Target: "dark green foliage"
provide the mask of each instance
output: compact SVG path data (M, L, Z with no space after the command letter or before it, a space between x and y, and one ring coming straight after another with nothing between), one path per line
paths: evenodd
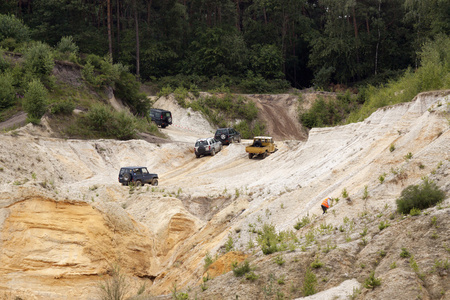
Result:
M4 52L3 52L0 47L0 73L5 71L10 68L11 64L10 64L9 60L7 60L4 56Z
M94 105L89 111L81 120L81 125L87 126L91 131L96 133L99 136L106 138L115 138L125 140L135 138L137 131L137 124L135 118L125 112L115 112L110 107L103 105Z
M16 99L15 94L15 90L13 86L13 80L12 75L8 73L5 73L1 74L0 72L0 109L3 109L11 106L15 103Z
M253 45L253 55L251 59L251 63L252 69L256 72L260 73L264 78L269 79L283 78L282 68L283 64L283 59L282 52L280 48L273 44L265 45L258 45Z
M102 82L100 79L100 77L96 76L95 71L95 66L90 62L92 61L87 61L83 69L81 70L82 78L92 86L97 88L101 87L102 83Z
M246 260L241 264L239 265L235 262L232 264L233 272L236 277L241 277L245 275L247 273L251 271L251 269L248 261Z
M218 26L214 27L209 27L196 31L193 41L190 43L186 58L183 67L183 73L190 73L203 75L211 77L221 75L236 75L242 72L247 67L248 53L245 42L241 34L233 27L223 27Z
M73 62L77 62L78 58L77 57L79 49L78 47L73 40L74 39L70 36L66 36L68 37L62 37L60 41L58 43L56 47L57 53L55 54L55 58L57 59L64 60L68 60Z
M408 258L412 256L411 255L407 249L405 248L401 248L402 252L401 250L400 257L404 258Z
M300 114L300 120L304 126L309 128L331 126L337 125L343 123L348 115L353 111L358 108L358 105L356 96L347 91L346 93L337 94L336 99L329 98L327 99L319 96L308 111Z
M284 80L280 79L267 80L260 74L255 74L251 71L248 71L246 77L241 82L239 86L244 92L249 93L275 93L286 92L289 87L290 87L288 82Z
M441 201L445 198L445 192L439 189L435 183L427 178L424 178L422 183L419 185L411 185L407 187L401 192L401 196L396 200L398 213L408 214L413 208L422 210L435 205Z
M204 97L191 101L189 105L193 110L200 111L207 116L210 122L221 127L233 126L228 123L237 119L242 121L235 125L233 127L240 132L243 138L251 138L256 135L264 134L265 126L257 120L258 110L255 103L243 97L227 93L228 94ZM180 93L181 97L185 97L187 93ZM187 103L183 101L180 105L187 105ZM183 100L185 99L183 98L177 101Z
M315 87L318 88L327 88L330 84L332 81L332 76L335 71L335 67L323 67L315 74L314 79L312 82Z
M187 108L186 98L190 97L189 96L189 92L186 88L182 87L179 87L175 89L173 93L174 93L175 99L181 107L186 108Z
M150 80L181 74L192 76L204 76L211 80L215 77L231 76L240 82L244 79L250 84L250 80L245 78L246 71L251 71L268 81L274 79L286 79L298 88L314 85L328 90L329 83L348 85L363 80L377 86L392 78L391 74L410 67L416 68L421 48L426 42L443 33L448 35L449 25L448 1L407 1L401 0L383 1L262 1L250 0L242 2L236 7L235 1L173 1L133 1L113 2L111 11L113 23L111 35L112 39L112 54L114 61L135 67L136 61L136 24L139 28L141 79ZM34 0L30 1L0 1L0 11L23 26L13 15L20 16L32 31L34 38L54 46L64 37L71 36L79 47L81 53L103 55L108 51L107 5L100 5L95 1ZM137 25L134 20L134 3L137 10ZM258 85L251 84L253 90L259 89ZM423 86L430 86L430 82L424 81ZM0 30L8 27L0 23ZM255 75L256 82L262 81Z
M304 297L309 296L314 294L317 293L316 287L317 283L317 279L315 274L308 268L307 267L305 274L305 276L302 288L302 293Z
M29 83L27 91L25 93L22 105L25 112L27 112L29 120L34 123L39 123L40 119L45 113L47 111L48 93L46 89L42 83L38 80L34 80Z
M30 37L30 31L28 26L24 25L22 21L13 16L5 15L0 13L0 42L2 42L8 38L18 43L29 41ZM14 50L13 48L8 50Z
M61 38L60 42L58 42L56 49L58 51L62 53L70 53L77 54L79 50L78 46L74 43L73 38L72 36L65 36Z
M68 115L72 113L75 108L75 103L71 100L63 100L63 101L55 103L53 103L50 107L50 112L53 114L59 114Z
M250 139L254 137L255 136L261 136L266 134L265 126L261 121L257 120L251 123L247 121L241 121L234 126L234 127L237 131L241 133L242 138L246 139Z
M53 69L54 65L52 50L49 46L43 43L39 42L35 42L25 51L24 56L24 67L26 71L37 76L42 80L46 80L51 73Z
M116 96L129 105L133 112L141 116L146 116L150 108L150 103L145 94L144 94L139 91L140 87L140 83L131 73L125 72L121 72L119 80L115 82L115 92Z

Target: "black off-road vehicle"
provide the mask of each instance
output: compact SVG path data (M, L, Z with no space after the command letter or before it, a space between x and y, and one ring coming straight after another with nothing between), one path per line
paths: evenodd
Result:
M151 109L150 112L150 116L152 121L162 128L164 128L167 126L172 124L172 117L171 112L166 110L160 109Z
M158 175L153 173L149 173L146 167L134 166L130 166L126 167L122 167L119 174L118 179L119 183L123 185L127 185L132 184L139 186L146 184L149 184L154 186L158 186Z
M241 136L239 132L232 128L218 128L216 132L214 137L215 139L220 141L223 145L227 145L234 142L241 142Z

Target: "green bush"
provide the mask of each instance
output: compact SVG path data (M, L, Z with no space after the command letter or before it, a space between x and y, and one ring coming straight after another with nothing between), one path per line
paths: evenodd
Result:
M317 293L316 287L317 281L316 275L308 268L307 268L305 273L305 277L304 282L302 288L302 293L304 297L309 296L314 294Z
M41 79L47 79L51 75L54 65L53 55L52 50L48 45L41 42L36 42L24 52L24 67L26 71L36 75Z
M78 46L77 46L73 40L72 36L65 36L61 38L60 43L59 41L56 47L56 50L62 53L70 53L77 54L79 50Z
M81 71L82 78L87 82L94 87L99 87L103 84L102 83L99 77L96 76L95 71L95 66L90 62L92 61L87 61L87 63L86 63Z
M403 247L402 249L401 247L402 252L401 250L400 257L405 258L409 258L411 255L407 249Z
M251 271L251 269L248 261L246 260L240 265L238 265L235 261L232 265L233 272L236 277L241 277L247 273Z
M255 75L252 71L247 72L247 77L243 79L240 85L240 87L244 89L244 91L252 93L264 93L269 92L269 85L262 75L258 74Z
M347 91L346 93L341 93L337 95L336 99L326 99L320 96L318 98L313 104L311 108L307 112L300 113L299 118L303 125L309 128L331 126L337 125L343 123L350 113L359 107L358 98Z
M73 40L74 39L70 36L66 36L61 38L56 47L55 59L66 60L74 62L78 62L78 53L79 49L78 47Z
M365 88L366 92L366 100L363 106L358 110L352 112L347 120L347 123L362 121L379 108L382 107L399 103L411 101L418 93L429 90L447 89L450 88L450 36L444 35L438 35L434 40L430 41L423 46L420 55L421 61L421 65L417 70L407 69L400 78L391 80L385 85L381 87L373 85L370 85Z
M12 75L8 73L5 73L1 74L0 72L0 109L3 109L11 106L15 103L16 99L15 94L15 90L13 86L13 80Z
M295 229L298 230L303 227L310 223L310 220L308 216L304 216L301 221L298 221L294 226Z
M9 61L7 61L4 57L4 52L1 48L1 45L0 48L0 72L3 72L9 69L11 65Z
M150 102L145 94L140 92L140 83L133 74L123 71L121 71L119 80L115 84L115 90L116 96L126 103L131 109L135 114L142 116L147 116L150 109Z
M44 115L47 109L48 93L46 89L42 83L38 80L34 80L29 83L27 91L25 93L23 101L23 107L24 111L28 113L28 120L34 123L39 123L40 118Z
M376 272L372 271L369 276L365 281L364 283L364 287L369 289L373 289L376 287L381 285L381 280L380 278L376 278L374 274Z
M166 85L168 86L164 86L158 93L157 96L160 97L166 97L173 92L173 91L170 85Z
M71 100L65 100L60 102L54 103L50 106L50 112L53 114L59 114L68 115L72 113L75 108L75 103Z
M189 94L188 90L186 88L182 87L179 87L175 89L174 93L175 99L180 106L184 108L187 108L186 100L184 99L188 98Z
M314 74L313 84L316 88L321 89L328 87L331 81L332 76L336 69L332 66L328 67L323 66L319 71Z
M94 105L82 120L83 125L87 126L90 130L94 132L99 136L106 138L115 138L125 140L134 138L137 132L137 119L125 112L115 112L110 107L103 105Z
M398 213L407 214L414 208L422 210L435 205L441 201L445 198L445 192L439 189L434 182L429 180L428 178L424 178L420 185L411 185L407 187L401 192L401 196L396 200Z
M237 131L241 133L242 138L246 139L250 139L254 137L255 136L261 136L266 134L265 126L261 121L257 120L255 121L250 123L246 121L241 121L234 126L234 127Z
M299 241L293 231L282 231L277 234L275 228L272 224L268 224L264 223L262 230L258 231L257 243L261 248L262 252L266 255L280 251L283 251L289 248L295 247L294 243Z
M21 20L16 18L17 17L1 14L0 15L0 41L3 41L7 39L13 39L17 42L20 43L24 42L29 41L30 37L30 31L26 24L25 26ZM13 50L12 48L8 50Z

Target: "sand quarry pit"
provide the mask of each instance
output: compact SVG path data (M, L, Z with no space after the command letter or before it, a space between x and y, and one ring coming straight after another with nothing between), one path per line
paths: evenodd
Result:
M289 230L302 216L320 216L320 202L325 196L339 197L344 188L354 200L351 205L342 200L320 221L338 227L344 217L352 218L367 210L374 211L395 207L395 200L405 186L419 182L423 176L429 176L448 192L450 188L448 178L450 159L449 91L421 93L411 102L380 109L362 122L331 128L312 129L307 139L294 121L293 102L283 94L274 104L288 120L283 124L271 123L279 150L264 159L249 159L244 148L250 141L229 145L214 156L195 158L193 147L196 138L212 136L215 130L199 113L182 109L170 98L160 98L154 106L173 111L174 124L162 130L170 139L165 143L152 143L142 140L121 141L111 140L64 140L50 137L45 128L30 125L1 134L0 149L0 290L25 299L94 299L98 293L98 284L113 263L123 261L124 270L131 281L131 289L138 290L143 282L147 282L149 295L169 294L174 282L181 288L197 285L204 273L205 253L220 253L229 237L233 237L235 250L245 251L253 233L245 229L260 223L271 223L279 230ZM135 189L118 184L117 177L120 166L143 165L160 176L158 187L146 186ZM82 214L87 209L92 211L91 226L81 226L72 212ZM223 299L232 299L234 295L261 295L248 289L229 290ZM266 107L261 113L269 115L270 98L252 95L252 99ZM371 194L370 201L360 201L365 189ZM65 225L46 221L53 218L64 218ZM330 281L328 288L337 287L344 282ZM380 184L379 174L386 174L386 184ZM400 179L392 170L398 170L407 175ZM264 263L267 259L260 253L255 255ZM224 276L222 280L225 288L230 277ZM414 154L410 160L403 158L409 153ZM351 289L356 285L352 284L342 285ZM212 288L208 299L214 300ZM388 150L395 143L395 151Z

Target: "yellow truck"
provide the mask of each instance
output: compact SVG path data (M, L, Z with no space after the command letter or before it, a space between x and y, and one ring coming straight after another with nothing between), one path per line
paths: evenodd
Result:
M272 137L262 136L257 136L255 137L254 137L252 145L246 147L245 150L248 154L250 160L251 158L258 156L264 158L271 153L275 152L277 149Z

